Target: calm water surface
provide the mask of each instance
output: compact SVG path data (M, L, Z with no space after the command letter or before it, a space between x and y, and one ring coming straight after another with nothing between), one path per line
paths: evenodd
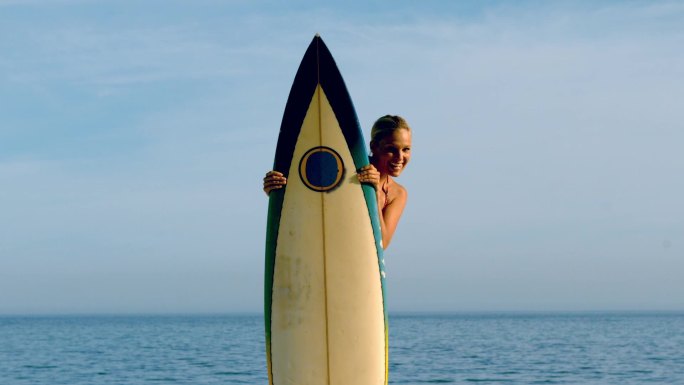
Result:
M684 313L505 314L405 315L390 316L390 384L501 384L684 384ZM256 315L234 316L110 316L0 317L0 385L69 384L267 384L262 317Z

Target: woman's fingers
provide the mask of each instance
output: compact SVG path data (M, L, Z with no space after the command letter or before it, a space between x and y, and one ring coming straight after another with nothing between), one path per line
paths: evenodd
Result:
M359 169L358 176L360 183L367 183L372 184L376 189L379 183L380 174L377 170L373 165L368 165Z
M263 180L263 188L264 192L268 195L272 190L282 188L286 183L286 179L283 174L277 171L269 171L266 175Z

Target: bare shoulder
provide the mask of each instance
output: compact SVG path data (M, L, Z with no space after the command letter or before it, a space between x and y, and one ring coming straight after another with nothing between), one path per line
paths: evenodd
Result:
M406 202L408 195L407 190L400 184L393 180L393 184L390 195L390 203L395 203L399 204L403 206Z

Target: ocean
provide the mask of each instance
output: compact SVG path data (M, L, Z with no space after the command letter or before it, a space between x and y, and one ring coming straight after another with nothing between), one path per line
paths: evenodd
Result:
M390 314L390 384L583 384L684 384L684 313L460 313L456 314ZM263 318L259 315L100 316L0 316L0 385L200 384L268 384L264 348Z

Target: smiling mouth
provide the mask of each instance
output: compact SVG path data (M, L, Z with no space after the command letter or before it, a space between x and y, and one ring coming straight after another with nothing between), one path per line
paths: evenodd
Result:
M399 170L403 168L403 164L399 163L399 164L394 163L390 163L390 168L393 170Z

